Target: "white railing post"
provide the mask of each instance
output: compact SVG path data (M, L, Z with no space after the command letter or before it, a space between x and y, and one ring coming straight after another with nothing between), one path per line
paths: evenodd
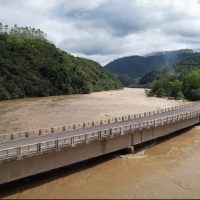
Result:
M98 131L98 138L100 141L102 136L101 135L101 131Z
M120 134L123 135L124 135L123 125L122 127L121 125L120 130Z
M37 151L38 153L41 152L41 143L38 143L37 146Z
M88 134L85 134L85 143L88 144Z
M21 153L21 147L17 147L17 157L20 158L21 156L22 151Z
M71 137L71 146L74 147L75 145L74 137Z
M109 134L112 139L113 136L113 132L112 128L110 129L109 130Z
M59 139L55 140L55 149L59 149L59 145L58 140Z

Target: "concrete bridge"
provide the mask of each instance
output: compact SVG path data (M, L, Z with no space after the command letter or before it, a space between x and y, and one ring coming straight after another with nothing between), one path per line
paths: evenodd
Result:
M200 102L195 102L197 103L185 104L174 107L132 115L98 121L100 122L91 122L47 129L41 129L37 131L33 131L4 135L0 135L0 184L2 184L51 170L99 156L130 147L134 150L134 146L157 138L162 137L174 132L200 123Z

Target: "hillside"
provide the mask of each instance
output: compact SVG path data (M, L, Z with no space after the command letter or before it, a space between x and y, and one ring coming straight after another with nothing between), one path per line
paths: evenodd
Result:
M191 71L196 69L200 69L200 56L194 56L190 58L189 58L178 63L173 66L173 68L175 72L177 75L178 76L183 77Z
M12 99L28 97L38 97L54 95L77 94L91 93L91 92L114 89L118 88L121 86L118 80L112 75L107 72L97 63L93 61L81 58L77 58L62 51L57 48L45 39L45 34L39 30L29 28L17 27L16 25L9 31L0 29L0 100Z
M165 97L173 97L177 99L184 98L195 101L200 100L200 56L195 56L187 59L178 63L173 65L171 68L174 72L172 76L170 73L166 74L162 74L158 79L151 80L152 82L150 85L151 90L149 94L150 96ZM148 76L150 79L150 74L148 75L147 73L146 77L146 81ZM154 78L156 77L155 75Z
M140 85L149 86L147 85L155 80L158 80L165 76L168 76L170 72L169 71L169 67L164 67L166 68L158 68L151 71L146 74L139 80L138 84Z
M195 55L200 55L198 52L193 52L195 51L187 49L185 50L170 51L166 52L152 53L148 55L144 56L133 56L121 58L114 61L105 66L106 70L107 69L114 74L118 75L122 82L122 83L129 84L135 79L139 78L143 76L147 73L162 66L169 66L178 62L185 59Z

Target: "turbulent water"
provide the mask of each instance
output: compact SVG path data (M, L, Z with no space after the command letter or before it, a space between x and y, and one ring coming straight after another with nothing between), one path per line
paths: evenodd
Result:
M118 152L67 167L20 181L5 185L0 188L0 197L9 198L200 198L200 173L199 169L200 163L200 127L196 126L166 139L142 146L136 147L136 153L132 155L128 155L123 152ZM98 119L99 115L95 114L101 110L100 115L107 114L117 114L113 108L118 105L121 109L124 101L124 108L123 112L133 112L135 103L132 102L131 95L135 95L135 99L141 99L135 108L136 111L143 110L154 106L155 108L175 104L175 102L159 99L154 99L146 100L143 90L127 90L112 92L93 94L93 98L89 99L88 96L78 97L84 103L82 108L80 102L72 101L75 105L79 113L86 108L83 107L92 103L91 110L88 107L88 117L91 111ZM36 100L30 99L30 105L27 103L24 109L30 108L31 104L34 108ZM97 103L95 108L94 102L99 102L104 101L104 107L100 109ZM104 108L110 104L111 100L116 103L110 107L109 111ZM70 102L66 103L62 98L62 103L66 106ZM10 123L10 131L15 124ZM21 127L19 122L18 128L24 128L26 124ZM114 99L118 94L118 100L114 101ZM140 106L145 102L145 107ZM54 111L57 109L54 103ZM8 119L8 112L5 121ZM16 121L20 119L16 116ZM50 113L47 109L47 115ZM6 113L2 113L2 115L6 115ZM59 102L58 107L61 105ZM16 111L19 112L20 108ZM74 115L77 113L74 111Z
M146 111L147 110L154 110L159 108L163 108L167 106L172 106L181 103L177 101L169 101L164 99L152 98L146 98L146 96L143 89L130 89L126 88L121 90L102 92L95 93L87 95L75 95L52 97L27 99L6 101L0 102L0 133L4 134L22 131L25 131L42 128L48 128L58 126L62 126L66 124L79 123L79 122L90 121L98 120L118 116L132 114Z

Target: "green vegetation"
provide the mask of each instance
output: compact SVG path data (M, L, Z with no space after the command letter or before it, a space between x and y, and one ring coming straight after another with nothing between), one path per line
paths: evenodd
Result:
M115 60L104 67L114 74L116 74L124 86L126 86L135 85L135 81L139 78L143 77L146 74L154 70L158 69L162 66L170 66L195 55L200 55L199 53L196 53L192 50L188 49L184 49L184 50L171 51L165 52L161 52L152 54L145 56L134 56L126 57ZM160 71L158 71L154 74L149 75L149 79L150 77L151 76L157 76L156 79L160 77ZM145 85L145 80L141 80L142 83L139 82L138 84ZM146 79L147 77L143 78Z
M175 72L180 78L184 78L189 72L193 70L198 69L200 68L200 56L194 56L190 58L189 58L178 63L173 66L173 68Z
M150 85L148 84L154 81L154 80L158 80L164 77L170 73L168 68L166 67L161 67L159 68L154 70L146 74L140 79L138 84L141 85L146 86Z
M197 56L186 59L186 60L174 65L172 68L175 72L173 76L168 74L166 74L167 77L162 76L159 80L154 80L150 85L151 90L148 93L149 96L166 97L173 97L176 99L186 98L186 99L195 101L200 100L200 56Z
M182 93L183 86L183 82L179 80L174 77L166 77L168 78L163 78L159 80L154 80L156 81L152 82L151 89L149 93L149 96L166 97L174 97L175 99L179 99L183 98L183 91Z
M39 29L32 28L27 26L25 27L18 27L15 23L14 27L12 27L9 29L8 25L3 25L1 22L0 25L0 33L3 34L7 34L11 36L14 36L19 38L20 37L24 38L37 39L46 40L47 35L42 31Z
M105 70L97 63L88 59L78 58L68 54L58 49L51 43L47 41L46 36L41 30L33 29L29 27L19 27L16 25L10 29L6 26L0 25L0 100L4 100L31 97L40 97L54 95L77 94L82 94L105 90L116 89L121 87L120 82L112 75Z
M189 73L188 74L184 79L183 83L184 87L184 93L186 98L190 99L195 101L200 100L200 69L196 69L198 70L194 70Z

